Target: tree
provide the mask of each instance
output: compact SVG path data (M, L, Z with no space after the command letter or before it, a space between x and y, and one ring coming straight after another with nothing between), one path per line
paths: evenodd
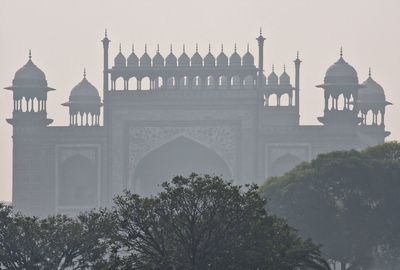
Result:
M394 142L371 148L361 152L353 151L343 151L320 155L310 163L303 163L281 177L275 177L268 180L261 189L268 201L267 209L279 216L287 219L289 224L297 228L302 236L311 238L317 243L322 244L322 249L326 256L333 260L341 263L342 269L367 269L377 263L373 259L379 258L383 261L388 261L388 255L394 252L398 256L397 248L400 247L400 218L397 212L400 205L399 195L400 189L400 145ZM391 264L396 265L392 260Z
M105 256L108 250L109 240L109 235L106 235L113 229L107 212L103 210L84 213L74 219L61 215L53 216L43 219L39 219L35 217L29 217L13 213L11 208L0 204L0 269L83 269L94 268L98 269L107 265Z
M264 208L265 202L259 195L257 186L249 186L241 187L224 182L221 178L214 176L192 174L188 177L175 177L170 183L166 182L162 184L163 190L156 196L146 198L127 192L115 199L115 215L118 231L117 243L119 248L120 260L123 269L194 269L295 269L305 267L309 269L329 269L328 264L322 259L318 248L310 240L305 241L290 227L282 220L267 214Z

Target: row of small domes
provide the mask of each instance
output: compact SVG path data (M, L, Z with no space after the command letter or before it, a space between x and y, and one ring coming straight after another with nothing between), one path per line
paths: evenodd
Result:
M127 60L121 51L121 45L120 50L114 60L115 67L152 67L150 66L157 67L190 67L188 66L197 67L213 67L218 66L225 67L229 65L232 66L244 66L249 67L254 66L254 56L249 52L249 48L247 46L247 51L242 58L237 52L235 44L234 53L228 58L224 52L222 45L220 54L215 58L211 52L211 48L209 45L209 52L203 59L198 52L198 47L196 44L196 51L191 58L185 53L185 46L183 46L183 53L177 58L172 51L172 45L171 47L169 55L164 59L159 50L159 46L158 45L156 54L152 60L147 51L147 44L145 47L145 52L139 59L134 52L134 48L132 46L132 51Z
M31 53L29 53L29 59L27 63L15 73L12 87L7 87L7 89L22 89L26 88L39 87L47 88L47 82L44 72L34 64L31 58ZM339 60L326 70L325 84L336 85L358 85L358 76L356 70L344 60L342 52ZM374 80L373 80L370 72L367 80L363 83L363 87L359 89L358 100L360 102L370 103L377 102L385 102L385 95L383 87ZM89 100L100 102L100 98L98 90L86 78L86 72L84 72L83 80L72 89L70 98L78 100L81 97L85 97ZM278 85L278 77L273 69L268 78L268 85ZM279 79L279 83L285 85L290 84L290 78L285 69Z

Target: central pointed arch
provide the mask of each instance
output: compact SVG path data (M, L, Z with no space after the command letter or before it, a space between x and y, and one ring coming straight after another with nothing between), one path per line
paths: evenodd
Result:
M181 136L155 149L146 155L138 164L135 170L133 178L133 191L141 195L146 196L156 194L160 189L160 183L171 180L175 175L188 175L193 172L203 174L213 174L221 176L227 180L232 180L232 175L228 165L215 151L195 141L184 136Z

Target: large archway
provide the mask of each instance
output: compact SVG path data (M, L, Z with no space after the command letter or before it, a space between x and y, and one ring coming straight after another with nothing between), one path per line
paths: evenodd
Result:
M133 186L134 192L138 193L144 196L148 196L156 193L161 190L160 185L162 182L171 180L173 176L180 175L188 175L193 172L203 174L213 174L221 176L225 179L232 180L232 175L228 166L224 160L214 151L186 137L181 136L163 145L146 155L138 164L135 170L133 181Z

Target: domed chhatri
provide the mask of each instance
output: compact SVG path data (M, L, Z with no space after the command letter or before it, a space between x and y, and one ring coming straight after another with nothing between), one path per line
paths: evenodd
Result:
M164 65L164 59L162 55L160 54L159 45L157 45L157 50L156 54L153 59L153 66L156 67L163 67Z
M278 85L278 81L279 81L278 77L275 72L274 68L274 64L272 67L272 71L270 75L268 77L268 85Z
M217 66L220 67L224 67L228 66L228 58L224 52L223 44L222 46L221 44L221 51L219 55L217 57Z
M192 57L191 58L191 66L194 67L199 67L203 66L203 60L199 53L198 52L198 44L196 44L196 51Z
M392 104L386 101L385 93L383 87L373 79L371 73L371 68L369 71L369 75L367 79L367 80L362 83L363 87L358 90L358 98L357 102L360 104L383 104L387 105Z
M115 58L114 61L114 66L117 67L125 67L126 65L126 59L124 55L122 54L121 49L121 43L119 46L119 52Z
M77 84L71 91L70 96L70 102L87 103L100 103L100 98L99 93L95 86L93 85L87 80L86 75L86 70L84 70L83 78L82 81Z
M166 58L166 67L176 67L177 65L177 59L175 55L173 54L172 49L172 44L170 47L170 52L168 56Z
M132 51L127 60L127 63L128 67L138 67L139 65L139 59L135 53L134 52L134 45L132 45Z
M183 51L178 60L178 63L179 67L189 67L190 65L190 59L188 55L186 54L185 49L185 45L183 45Z
M358 77L357 72L354 67L353 67L344 60L343 55L343 51L341 48L340 56L339 60L329 67L326 73L325 77L324 82L326 85L331 84L331 85L338 84L358 84Z
M215 67L215 58L211 52L211 46L209 43L209 51L207 55L205 56L204 61L204 66L207 67Z
M243 66L248 67L253 67L254 65L254 56L250 53L249 48L249 43L247 46L247 51L243 57Z
M141 56L140 61L140 67L151 67L151 59L147 52L147 44L145 44L145 51L143 55Z
M236 67L240 67L242 63L241 62L242 59L241 58L239 54L237 52L237 48L235 43L234 49L234 53L230 56L230 61L229 59L230 65L231 66Z
M68 102L61 104L64 106L69 107L70 121L70 126L99 126L100 109L102 105L98 90L87 80L86 75L86 70L84 70L83 78L71 91ZM78 121L79 115L80 117L80 121Z
M279 79L279 84L282 85L290 85L290 77L286 72L286 67L284 64L284 70Z

